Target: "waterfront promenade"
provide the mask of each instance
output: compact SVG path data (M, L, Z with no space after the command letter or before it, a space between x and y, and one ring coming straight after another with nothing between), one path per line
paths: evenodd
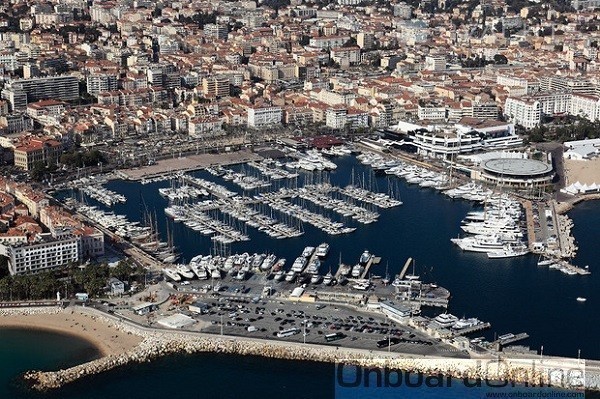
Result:
M246 337L217 335L177 330L168 330L144 327L123 319L89 308L78 307L63 309L34 309L0 310L2 317L0 326L10 326L25 327L14 321L28 318L36 328L47 328L71 334L79 330L73 326L81 325L80 336L89 340L102 350L104 357L69 369L54 371L30 371L23 376L37 391L57 388L81 378L103 372L130 363L145 362L161 356L176 353L214 352L241 355L255 355L275 358L327 362L343 362L361 365L365 367L387 367L408 371L435 375L440 374L456 378L479 378L534 383L549 383L552 369L577 373L584 368L584 362L576 359L548 357L533 359L529 357L481 357L466 359L431 357L406 353L399 354L382 351L320 345ZM598 389L600 385L600 368L596 362L585 362L585 380L588 388ZM110 336L113 347L101 348L106 337L102 334ZM65 318L65 322L54 326L48 320Z

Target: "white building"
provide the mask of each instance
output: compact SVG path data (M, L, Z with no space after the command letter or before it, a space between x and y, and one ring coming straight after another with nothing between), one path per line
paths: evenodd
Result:
M571 96L570 113L574 115L580 116L593 122L593 121L600 120L600 98L595 96L580 94L574 94Z
M426 56L425 61L425 70L432 71L442 71L446 69L446 57L443 55L432 55L430 56Z
M256 128L260 128L264 127L273 126L280 124L282 120L282 109L279 107L270 106L272 107L252 107L248 108L248 114L247 123L248 127Z
M81 250L81 239L76 237L65 238L57 240L53 239L48 235L40 242L19 245L9 244L0 244L0 255L4 255L8 258L9 270L12 275L37 273L41 271L52 269L66 265L71 262L79 262Z
M325 115L326 122L326 126L333 129L342 129L346 126L347 120L347 109L343 108L327 108Z
M542 111L541 103L534 99L525 97L517 98L508 97L505 103L504 114L512 123L521 125L526 128L529 129L533 128L539 125L541 121Z

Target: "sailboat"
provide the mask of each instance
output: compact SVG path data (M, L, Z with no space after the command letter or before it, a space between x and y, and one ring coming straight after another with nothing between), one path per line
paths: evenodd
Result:
M407 280L418 280L420 276L419 275L415 275L415 260L413 259L412 267L412 271L411 274L407 274L403 277Z
M384 278L383 277L382 281L384 285L388 285L391 281L391 278L388 271L388 263L386 263L386 272Z

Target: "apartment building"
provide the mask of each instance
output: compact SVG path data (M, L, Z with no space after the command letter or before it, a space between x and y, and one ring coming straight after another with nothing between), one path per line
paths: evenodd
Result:
M248 109L247 126L253 128L259 128L277 125L281 123L282 119L282 109L279 107L268 106L266 107L249 107Z
M79 82L77 76L65 75L61 75L39 78L9 80L2 92L2 97L10 102L13 110L21 110L26 108L28 102L36 101L46 99L52 99L66 101L70 101L78 99L79 95Z

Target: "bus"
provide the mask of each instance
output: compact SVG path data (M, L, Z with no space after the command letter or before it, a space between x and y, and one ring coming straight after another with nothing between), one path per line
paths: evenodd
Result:
M335 332L337 333L328 334L324 337L326 341L327 342L331 342L342 339L346 337L346 335L340 332Z
M291 336L299 333L300 332L299 328L292 328L288 329L282 330L277 333L277 337L282 338Z

